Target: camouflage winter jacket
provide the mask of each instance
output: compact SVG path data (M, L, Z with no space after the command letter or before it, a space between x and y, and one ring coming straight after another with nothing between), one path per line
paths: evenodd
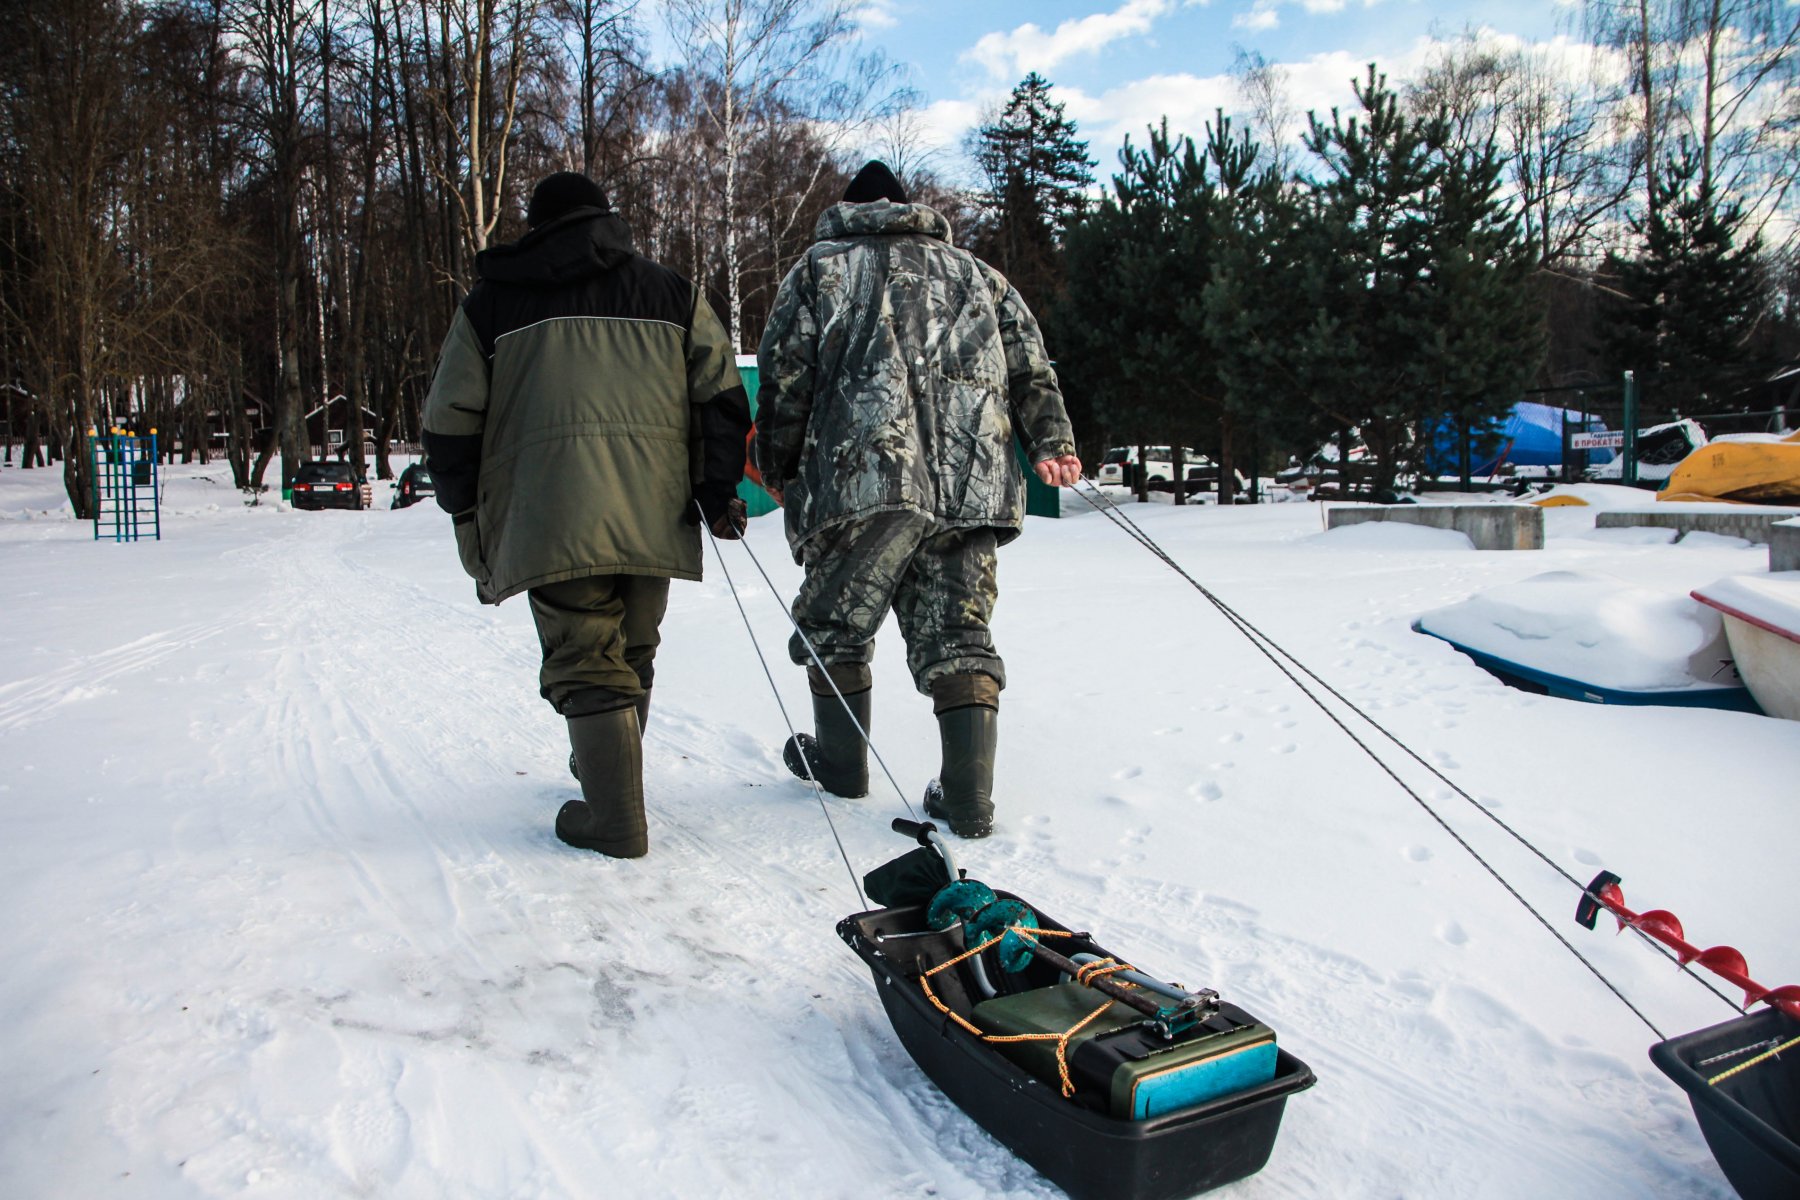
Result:
M1002 543L1016 537L1022 524L1025 483L1013 449L1016 434L1033 462L1074 452L1072 430L1036 321L1020 297L999 273L949 243L949 222L930 207L882 202L834 205L820 217L815 243L782 283L760 349L756 455L766 485L783 490L788 537L798 562L807 538L834 525L881 511L914 510L949 526L994 526Z

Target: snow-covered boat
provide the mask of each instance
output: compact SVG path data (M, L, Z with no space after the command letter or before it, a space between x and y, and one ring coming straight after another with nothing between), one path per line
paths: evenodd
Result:
M1154 980L1017 897L966 879L934 894L929 903L899 903L845 917L837 933L868 966L895 1032L913 1059L939 1089L992 1136L1077 1200L1172 1200L1192 1196L1258 1172L1269 1159L1288 1097L1314 1084L1314 1074L1253 1017L1209 992L1189 993ZM987 901L978 911L1010 910L1000 926L975 913L940 929L944 894L959 887L979 889ZM896 830L916 834L924 846L908 858L930 855L936 831L928 824L895 821ZM938 859L928 856L925 874L942 884ZM1010 941L1027 925L1033 930L1023 943ZM870 876L871 896L887 897Z
M1448 642L1506 684L1564 699L1615 705L1666 705L1756 711L1755 701L1738 676L1720 615L1678 593L1664 594L1596 573L1557 571L1494 587L1458 603L1424 613L1412 628Z
M1674 467L1657 499L1664 501L1707 501L1726 500L1740 503L1781 504L1800 502L1800 432L1783 435L1733 435L1717 439L1691 452Z
M1721 615L1735 666L1762 710L1769 715L1800 721L1800 570L1762 575L1729 577L1691 592L1693 598Z

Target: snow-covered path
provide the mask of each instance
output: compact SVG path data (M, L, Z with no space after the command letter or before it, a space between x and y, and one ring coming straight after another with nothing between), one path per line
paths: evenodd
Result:
M49 472L0 472L0 912L0 1057L11 1093L0 1123L0 1193L9 1196L717 1196L1056 1196L940 1097L893 1039L865 971L831 933L858 901L817 801L778 761L785 729L715 557L704 584L675 586L645 749L653 854L628 864L567 850L549 832L554 810L574 793L561 721L535 696L536 644L525 604L477 607L436 508L317 514L241 505L222 467L177 469L161 543L101 545L58 509ZM1002 716L999 835L964 854L970 873L1024 895L1165 975L1217 989L1267 1021L1321 1079L1290 1103L1271 1164L1225 1194L1247 1197L1730 1196L1679 1094L1646 1061L1650 1034L1188 586L1077 501L1002 552L997 638L1011 673ZM1407 622L1483 587L1558 568L1608 571L1641 585L1683 589L1762 567L1761 549L1596 537L1578 510L1556 510L1545 552L1487 555L1422 530L1321 533L1316 505L1193 511L1152 504L1130 510L1192 573L1581 879L1611 866L1636 907L1673 907L1695 941L1736 943L1765 983L1800 982L1791 860L1800 725L1738 714L1575 705L1510 692ZM1640 945L1573 926L1573 891L1417 768L1401 773L1670 1035L1731 1015ZM772 519L749 538L776 594L737 546L724 554L791 715L805 714L802 675L785 661L785 603L798 577ZM930 703L912 693L891 626L878 648L874 742L910 800L936 767ZM858 873L907 848L885 826L906 807L881 779L869 800L828 802Z

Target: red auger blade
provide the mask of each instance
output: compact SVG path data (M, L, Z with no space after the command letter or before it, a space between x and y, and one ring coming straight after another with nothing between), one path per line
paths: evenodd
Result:
M1698 952L1681 954L1681 947L1685 946L1683 928L1678 918L1665 910L1653 910L1639 915L1632 919L1620 918L1622 926L1628 924L1646 933L1667 945L1676 948L1683 964L1698 956ZM1612 891L1619 892L1615 886Z
M1763 1001L1795 1018L1800 1020L1800 986L1786 985L1772 990L1762 997Z
M1618 876L1602 870L1588 886L1577 909L1577 920L1591 930L1598 908L1603 907L1617 919L1621 930L1629 926L1671 949L1682 965L1698 964L1743 990L1745 1009L1762 1000L1792 1016L1800 1017L1800 986L1789 985L1774 989L1765 988L1750 978L1746 959L1736 948L1724 945L1701 949L1687 942L1680 920L1668 910L1652 910L1639 914L1626 907Z

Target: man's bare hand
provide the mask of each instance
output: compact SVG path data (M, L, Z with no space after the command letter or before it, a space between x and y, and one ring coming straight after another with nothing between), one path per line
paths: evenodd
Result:
M1081 477L1081 463L1079 457L1071 454L1043 460L1034 464L1034 470L1040 480L1048 486L1074 486Z

